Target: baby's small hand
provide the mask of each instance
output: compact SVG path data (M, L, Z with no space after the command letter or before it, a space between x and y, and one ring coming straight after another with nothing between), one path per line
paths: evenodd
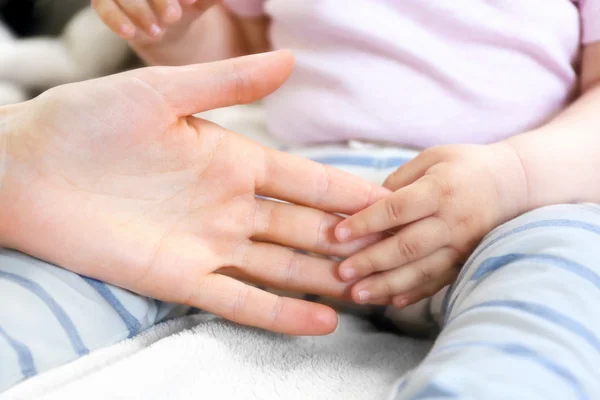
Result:
M140 36L156 40L162 36L169 25L176 23L180 21L186 7L194 5L195 12L199 9L205 10L217 2L213 0L92 0L92 5L101 19L111 30L126 40L130 40Z
M518 215L523 209L527 194L526 184L518 158L512 149L498 145L485 146L475 145L457 145L431 148L401 167L385 181L384 186L396 192L340 223L336 228L336 237L341 241L347 241L372 233L393 230L393 235L346 259L340 266L339 275L346 281L364 278L352 287L352 298L359 303L392 303L398 307L403 307L435 293L454 280L461 265L481 239L496 226Z

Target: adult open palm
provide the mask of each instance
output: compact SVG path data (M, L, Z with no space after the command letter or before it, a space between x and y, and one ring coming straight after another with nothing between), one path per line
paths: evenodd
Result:
M373 241L373 237L346 244L337 244L332 231L341 218L328 213L353 213L376 201L388 192L339 171L263 147L207 121L189 115L205 110L253 101L271 93L287 79L294 62L289 52L277 52L214 63L183 67L153 67L53 89L32 101L0 110L7 159L5 176L0 182L0 243L75 271L151 297L191 305L244 324L292 334L323 334L334 330L337 320L334 311L322 305L277 296L245 284L234 277L278 288L342 297L348 286L338 278L334 261L293 252L289 247L343 257ZM275 197L295 204L270 201L263 197Z

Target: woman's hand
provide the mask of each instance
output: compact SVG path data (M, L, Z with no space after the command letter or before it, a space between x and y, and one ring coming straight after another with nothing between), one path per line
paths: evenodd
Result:
M240 323L292 334L327 334L336 328L335 312L322 305L277 296L242 283L226 274L278 288L342 297L348 286L337 278L337 262L295 253L287 246L325 254L346 256L378 238L374 237L348 244L337 243L332 230L342 219L327 212L354 213L386 195L387 191L325 166L268 149L213 124L189 115L205 110L257 100L278 88L291 72L293 61L289 52L277 52L208 64L174 68L154 67L53 89L30 102L0 109L1 133L6 135L6 171L0 190L0 243L75 271L158 299L192 305ZM256 195L287 200L297 205L258 199Z

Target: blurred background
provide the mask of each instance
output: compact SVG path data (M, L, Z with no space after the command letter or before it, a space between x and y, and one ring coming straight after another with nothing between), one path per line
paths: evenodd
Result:
M102 76L140 65L125 41L113 34L99 19L90 7L90 0L0 0L0 105L10 104L26 100L35 96L41 92L56 85Z
M24 37L36 35L59 35L70 19L79 11L89 5L89 0L0 0L0 18L13 33L19 37Z

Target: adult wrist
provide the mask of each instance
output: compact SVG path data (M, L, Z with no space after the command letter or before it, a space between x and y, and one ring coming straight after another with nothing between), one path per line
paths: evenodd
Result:
M16 223L12 218L15 214L16 209L19 205L19 196L16 189L14 174L16 156L15 151L19 146L20 133L25 127L24 121L26 102L21 104L6 106L0 106L0 247L12 247L11 233L15 228Z

